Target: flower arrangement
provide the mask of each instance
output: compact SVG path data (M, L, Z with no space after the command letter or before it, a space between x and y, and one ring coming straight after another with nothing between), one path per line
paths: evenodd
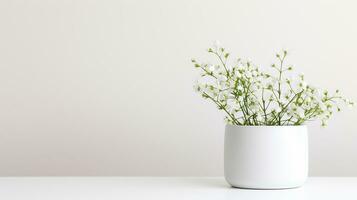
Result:
M219 109L226 113L225 119L228 124L248 126L246 125L257 126L264 125L269 126L300 125L312 120L320 119L322 126L327 126L327 121L332 115L334 111L341 111L340 104L353 105L353 102L341 96L339 90L332 93L314 87L306 83L304 75L300 75L296 78L287 78L286 74L292 71L294 67L284 64L288 54L286 50L276 54L277 62L271 65L272 73L262 71L256 66L250 62L238 59L232 64L227 63L230 54L222 47L217 42L213 47L208 49L208 52L216 57L219 64L200 63L194 59L191 60L195 67L201 70L201 77L194 86L196 91L201 94L203 98L207 99L215 103Z

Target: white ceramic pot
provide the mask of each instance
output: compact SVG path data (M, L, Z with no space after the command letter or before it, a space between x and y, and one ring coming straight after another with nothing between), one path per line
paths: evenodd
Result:
M292 188L302 186L306 180L308 175L308 138L306 126L241 126L227 125L225 132L224 167L225 173L225 178L229 184L234 187L258 189L277 189Z

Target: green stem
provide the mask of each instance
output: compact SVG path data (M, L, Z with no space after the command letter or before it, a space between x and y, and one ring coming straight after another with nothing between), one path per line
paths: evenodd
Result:
M236 125L243 125L230 113L229 113L223 105L217 101L212 97L205 92L203 94L213 101L217 106L226 112L226 113L232 120Z
M220 55L216 52L213 52L219 59L223 66L226 72L228 77L230 77L229 71L228 70L226 66L226 64L222 59Z

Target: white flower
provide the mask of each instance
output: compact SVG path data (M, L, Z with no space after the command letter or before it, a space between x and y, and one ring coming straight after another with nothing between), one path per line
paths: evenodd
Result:
M299 107L297 107L296 113L300 118L304 118L305 116L305 112L303 108Z
M250 110L254 113L258 113L260 110L259 105L255 104L253 104L250 106Z
M216 69L217 68L213 65L208 65L208 67L207 67L209 71L214 72Z
M216 78L218 78L218 81L222 82L227 81L227 77L223 75L220 75Z
M258 114L256 117L257 120L259 121L263 121L263 117L262 116Z
M320 101L318 103L319 107L322 111L326 111L327 109L327 107L324 102Z
M255 77L258 75L257 71L254 70L252 73L252 76Z
M254 83L251 87L250 85L250 90L254 91L253 92L259 89L259 85L255 84Z
M278 79L277 78L273 78L272 76L271 80L271 84L274 85L278 82Z
M235 101L237 100L232 99L228 99L227 102L227 108L229 111L229 112L234 114L235 112L235 110L239 109L239 104Z
M214 41L213 45L213 49L215 52L219 51L220 47L221 49L221 45L220 41L216 40L217 41Z
M239 71L235 71L234 74L235 77L238 78L242 78L242 75Z
M218 72L220 68L220 67L221 66L217 65L208 64L206 68L208 71L213 72Z
M237 68L237 70L242 71L246 70L245 69L242 65L239 65Z
M252 78L252 73L250 71L246 71L248 72L245 72L245 76L248 78Z
M316 89L315 91L315 95L317 98L321 98L323 93L321 89Z
M223 93L219 93L218 96L218 100L221 102L223 102L227 100L227 95Z
M298 86L303 89L304 89L308 86L307 85L305 81L300 81L302 82L299 82Z
M304 74L302 73L300 74L299 75L300 80L302 80L303 82L304 78Z

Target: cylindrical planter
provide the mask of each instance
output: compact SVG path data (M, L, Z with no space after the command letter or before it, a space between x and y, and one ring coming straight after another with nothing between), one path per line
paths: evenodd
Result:
M228 183L234 187L257 189L281 189L298 187L303 185L307 178L308 174L308 138L306 126L241 126L227 125L225 132L224 162L225 178Z

